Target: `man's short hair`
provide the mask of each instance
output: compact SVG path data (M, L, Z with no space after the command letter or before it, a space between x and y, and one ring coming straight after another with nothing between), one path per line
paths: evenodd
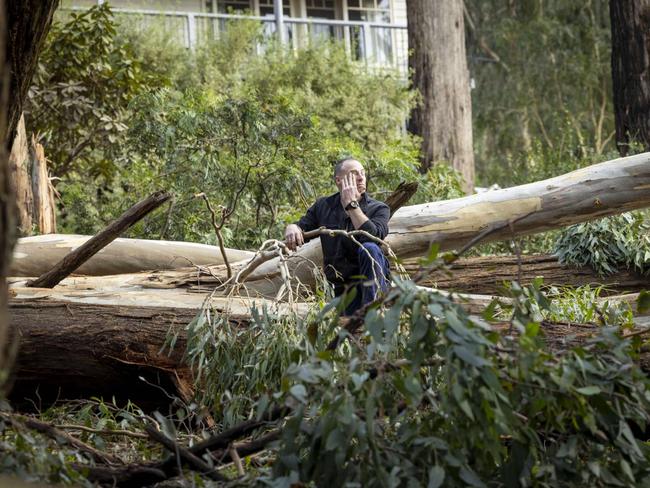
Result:
M349 156L340 159L335 163L334 170L334 178L339 175L342 170L343 165L347 162L350 161L357 161L356 158L352 157L353 156Z

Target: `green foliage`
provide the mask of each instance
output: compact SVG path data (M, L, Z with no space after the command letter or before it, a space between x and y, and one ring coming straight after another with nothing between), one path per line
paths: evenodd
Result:
M77 466L91 463L87 453L82 453L75 447L51 438L24 425L27 417L11 413L4 404L1 412L16 420L10 423L5 417L0 418L0 432L3 455L0 465L0 473L10 473L30 482L44 481L48 483L88 487L95 486L84 477L84 471ZM100 451L105 451L109 442L117 441L120 452L120 457L125 460L138 459L144 454L151 457L152 450L144 439L140 438L106 434L105 431L133 431L141 426L139 420L145 414L131 403L120 409L114 403L96 399L54 406L39 414L38 421L50 424L61 424L69 426L81 426L73 436ZM160 449L154 449L153 454L160 455Z
M228 246L255 247L270 236L280 234L283 225L298 218L317 197L336 191L331 176L333 162L346 154L359 158L367 168L369 191L380 199L404 180L420 180L422 191L413 201L427 201L433 191L440 192L445 175L434 182L417 173L418 141L402 132L402 124L414 98L396 76L370 74L349 60L340 44L313 45L297 53L269 43L259 54L261 30L256 22L237 21L230 23L223 36L203 45L195 53L175 49L165 40L160 26L144 29L124 20L116 36L110 10L104 6L81 16L73 16L70 23L57 27L63 34L55 35L51 44L76 45L67 39L100 36L106 43L105 52L91 54L107 71L120 72L114 61L117 52L138 82L110 97L117 88L87 65L88 77L104 86L93 112L102 113L109 98L112 119L121 119L120 132L101 147L83 148L88 158L76 173L66 174L59 186L62 197L64 231L85 233L99 228L135 200L162 186L175 192L176 199L167 215L160 215L133 229L129 235L214 242L214 233L204 204L192 195L204 191L214 204L236 209L223 230ZM81 141L83 135L99 140L89 117L64 121L76 135L51 129L50 134L60 134L68 141ZM42 72L61 71L73 53L62 53L59 65L46 55ZM64 78L76 78L79 66L67 70Z
M513 328L521 333L517 338L499 336L483 321L470 317L448 297L417 288L409 281L399 283L400 292L386 310L372 309L366 314L364 338L352 342L347 354L307 353L301 362L289 367L279 400L294 409L283 430L276 463L266 482L272 486L288 486L293 483L313 483L318 486L421 486L551 486L638 485L649 482L648 446L636 435L647 426L650 395L648 380L632 361L631 342L619 338L613 327L605 327L595 340L561 354L544 348L539 323L548 302L538 288L513 288Z
M445 200L463 197L465 196L462 186L462 177L458 171L454 170L451 166L444 164L438 164L431 167L426 174L425 184L428 188L422 193L429 197L429 201L440 200Z
M130 193L146 193L162 181L177 194L177 203L169 214L166 238L208 241L215 239L202 202L192 199L194 193L205 192L214 203L236 210L224 230L228 244L237 247L255 247L270 236L279 235L284 224L298 218L317 197L335 191L332 179L332 162L344 155L354 155L366 164L370 192L378 197L385 195L401 181L422 179L417 172L417 141L400 133L399 126L411 102L411 97L397 79L386 76L378 77L361 71L349 61L340 47L335 45L314 46L296 54L271 44L262 57L254 52L260 34L254 23L240 22L230 26L226 36L206 46L196 54L197 75L201 84L181 92L170 90L152 92L135 100L131 106L135 114L129 133L129 153L136 166L145 161L152 170L148 178L129 181ZM152 222L150 229L162 229L165 223Z
M474 144L478 177L486 186L497 181L501 186L535 181L601 160L606 153L613 150L614 120L613 113L610 58L611 39L607 1L576 2L561 1L539 2L503 2L495 0L470 0L466 9L474 22L468 33L468 51L471 55L470 71L476 82L476 89L472 91L474 126Z
M29 95L26 107L26 124L30 131L40 134L54 174L63 177L79 172L87 180L101 176L110 180L116 169L115 161L122 157L121 147L128 121L127 105L132 98L146 87L154 86L154 79L143 72L129 45L116 42L115 24L109 7L104 3L81 13L73 13L66 23L55 22L49 33Z
M522 254L536 254L534 253L548 254L552 253L559 231L549 231L520 237L507 241L497 241L479 245L469 251L468 255L515 255L519 252Z
M199 401L209 407L222 426L229 427L246 418L253 412L258 398L279 390L284 372L295 358L294 352L299 351L306 336L305 323L293 314L270 313L268 309L252 309L252 321L244 327L230 322L228 316L223 314L214 316L209 312L202 313L188 326L187 351L188 362L196 373L196 381L202 386Z
M196 193L205 192L215 204L238 210L230 225L243 228L231 242L241 246L268 238L266 231L277 226L279 213L300 202L299 187L313 193L324 190L312 185L323 181L322 174L329 173L327 154L323 154L313 122L287 99L276 100L274 104L263 104L253 97L239 99L195 92L182 93L162 91L139 98L133 106L137 115L131 122L131 153L153 168L150 181L131 182L136 193L149 192L164 180L165 186L176 194L179 201L170 216L169 238L207 241L213 233L203 202L192 197Z
M518 293L529 298L529 310L536 315L538 319L553 322L559 322L581 324L609 325L623 327L633 327L633 315L632 310L626 302L607 299L613 293L604 286L585 285L577 287L565 286L567 287L543 286L543 278L537 278L533 287L522 287L513 282L510 286ZM507 320L512 312L512 307L499 302L499 306L495 310L495 317L501 320ZM539 288L544 288L544 306L540 307L538 303L540 301L536 296L530 295Z
M559 288L551 287L547 294L554 298L544 318L553 321L564 321L578 323L591 323L616 325L624 327L633 327L633 312L627 303L608 300L605 295L608 290L602 286L585 285L577 288L571 287Z
M627 213L571 226L562 231L556 243L556 252L561 263L577 266L590 266L601 275L605 275L617 272L621 268L625 268L645 274L648 272L650 260L650 236L648 232L650 228L644 212Z

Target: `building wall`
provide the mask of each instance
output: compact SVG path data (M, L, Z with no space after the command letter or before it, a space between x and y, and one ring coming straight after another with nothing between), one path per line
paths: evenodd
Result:
M408 46L406 29L386 28L372 28L367 38L362 34L369 31L356 27L336 27L292 25L293 35L287 34L295 49L307 45L311 40L315 29L316 38L331 36L344 41L348 50L355 59L362 60L370 67L380 69L398 68L402 76L406 77ZM221 31L224 27L216 21L205 18L179 15L163 16L146 15L138 19L139 25L160 25L181 43L187 46L194 46L203 39L215 36L215 32ZM211 0L109 0L111 6L118 8L205 13L213 11ZM335 17L340 20L349 20L349 12L359 12L359 5L366 5L358 0L335 0ZM406 0L391 0L390 23L402 26L406 25ZM291 17L306 18L306 0L284 0L283 3L290 8ZM62 7L85 7L97 4L99 0L62 0ZM252 0L253 12L259 15L260 0ZM359 49L361 38L369 48L360 53ZM266 23L270 34L274 31L274 27ZM133 17L123 13L127 19ZM268 5L269 1L265 0L263 3ZM359 19L358 13L353 19ZM348 11L348 1L351 7Z
M109 0L110 4L117 8L127 8L157 10L199 12L206 12L209 10L207 6L209 2L202 0ZM392 9L391 20L393 24L406 25L406 0L392 0ZM61 0L61 6L66 7L81 6L85 7L98 4L98 0ZM292 16L299 17L305 17L304 0L291 0L291 8ZM347 3L346 0L337 0L337 17L341 19L345 18L343 12Z
M154 10L177 11L206 12L206 2L202 0L109 0L110 5L116 8L126 8ZM62 0L60 5L64 7L81 6L89 6L98 4L97 0Z

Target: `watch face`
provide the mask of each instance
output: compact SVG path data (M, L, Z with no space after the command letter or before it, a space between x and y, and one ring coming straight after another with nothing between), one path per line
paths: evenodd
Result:
M359 206L358 202L354 201L353 200L350 204L351 207L354 208L358 208Z

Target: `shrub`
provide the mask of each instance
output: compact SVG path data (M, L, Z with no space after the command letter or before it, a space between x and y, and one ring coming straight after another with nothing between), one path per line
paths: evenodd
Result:
M620 268L626 268L644 274L648 272L650 261L650 225L647 221L645 212L632 212L571 226L563 230L557 240L555 250L561 263L577 266L590 266L601 275L606 275L618 272Z

